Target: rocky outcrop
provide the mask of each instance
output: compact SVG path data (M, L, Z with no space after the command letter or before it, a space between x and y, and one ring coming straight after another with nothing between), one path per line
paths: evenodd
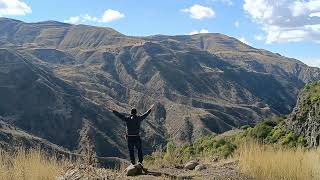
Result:
M306 86L300 94L297 103L297 105L294 110L289 116L286 122L286 126L291 130L298 134L303 135L307 139L307 144L311 147L320 146L320 83L315 83Z
M191 170L196 169L194 168L200 164L197 162L198 161L193 160L188 162L187 162L184 167L184 169Z

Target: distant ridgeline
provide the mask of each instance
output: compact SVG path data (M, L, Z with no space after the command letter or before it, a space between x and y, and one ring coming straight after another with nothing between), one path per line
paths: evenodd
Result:
M293 111L289 116L286 122L286 126L297 134L305 135L304 136L307 141L308 146L312 147L319 146L320 142L320 82L316 82L318 83L307 84L300 94L298 99L297 104Z
M249 46L232 37L216 33L169 36L161 35L142 37L127 36L111 28L69 24L55 21L47 21L35 23L27 23L17 20L0 17L0 116L4 118L0 119L0 147L17 147L11 142L21 141L30 146L41 143L46 147L74 153L81 152L83 132L88 132L97 155L101 157L127 157L127 146L124 137L126 125L108 109L112 108L125 113L134 107L140 112L145 112L150 105L155 103L155 110L142 125L141 130L145 153L150 153L165 145L170 141L176 142L178 146L195 143L195 154L217 153L226 156L236 148L230 143L206 137L200 143L201 137L213 134L218 134L247 125L253 125L262 122L255 127L248 127L240 132L245 135L252 135L266 142L284 144L291 146L300 145L307 141L303 135L293 133L307 133L308 141L312 143L319 142L314 134L318 132L316 124L308 124L316 120L306 118L317 110L319 106L309 106L314 108L304 110L308 113L291 117L290 127L297 130L288 133L284 125L284 117L280 128L280 118L269 119L261 122L263 119L291 113L296 103L298 94L305 84L320 80L320 68L310 67L298 60ZM308 125L301 124L299 119L305 119ZM310 103L314 104L314 98L310 98ZM311 130L300 130L305 127Z

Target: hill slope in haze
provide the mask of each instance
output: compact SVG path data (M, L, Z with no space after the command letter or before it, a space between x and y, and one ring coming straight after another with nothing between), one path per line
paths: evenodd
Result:
M320 80L320 69L309 67L299 61L246 45L235 39L221 34L201 34L190 36L164 36L134 37L126 36L110 28L81 25L73 25L52 21L29 23L11 19L0 18L0 103L0 116L11 119L9 123L27 132L73 151L77 151L80 145L81 129L88 126L99 156L125 156L126 145L122 137L125 131L124 124L106 108L113 108L126 113L134 106L141 112L145 111L151 104L156 103L155 110L143 125L142 135L146 145L145 151L150 152L157 147L164 145L171 139L177 142L189 142L200 136L213 132L220 133L245 124L253 124L259 120L273 115L289 113L295 105L297 94L305 83Z

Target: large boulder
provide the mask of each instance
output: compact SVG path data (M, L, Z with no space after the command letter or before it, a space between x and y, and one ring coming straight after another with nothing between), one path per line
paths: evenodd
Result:
M189 161L189 162L185 164L184 169L192 170L195 169L196 166L200 164L196 161L192 160L193 161Z
M201 171L207 168L206 167L205 165L198 164L200 165L198 165L193 169L196 171Z
M143 168L140 164L134 165L130 164L132 165L129 165L126 169L126 175L129 176L135 176L143 174Z

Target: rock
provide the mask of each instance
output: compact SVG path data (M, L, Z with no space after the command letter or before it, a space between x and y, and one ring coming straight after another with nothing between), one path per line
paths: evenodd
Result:
M212 162L218 162L219 158L218 160L218 157L214 157L212 160Z
M198 165L200 164L196 161L192 160L193 161L189 161L189 162L185 164L184 169L192 170Z
M206 169L206 166L204 165L198 165L193 169L196 171L200 171Z
M73 167L68 170L61 176L56 178L55 180L93 180L116 179L116 174L110 172L110 169L101 168L89 166L83 168L84 166L80 167Z
M72 169L68 170L63 176L57 178L56 180L79 180L83 178L83 176L81 172L77 169Z
M135 176L143 174L142 171L143 171L143 167L141 165L137 164L138 165L131 165L133 164L129 165L126 169L126 175L129 176Z
M303 135L309 147L316 147L320 145L320 98L317 98L320 93L320 83L315 83L306 86L300 93L296 104L297 104L292 113L290 114L285 122L285 126L291 131L298 135Z
M135 176L137 173L137 168L133 165L132 164L130 165L126 168L126 172L127 176Z

